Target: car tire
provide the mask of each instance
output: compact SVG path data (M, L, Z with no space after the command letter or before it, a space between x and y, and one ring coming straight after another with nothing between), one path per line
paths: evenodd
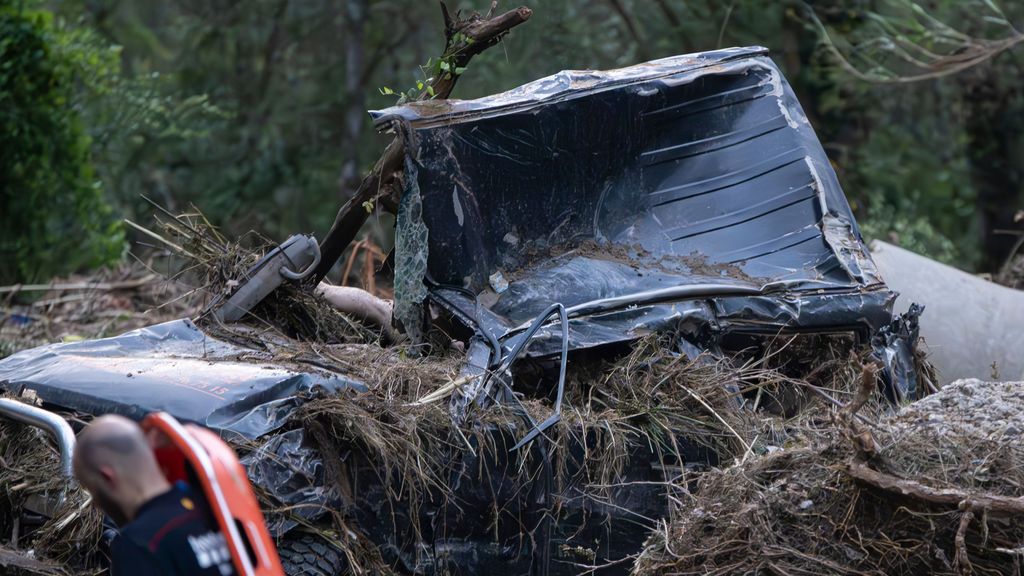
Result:
M339 576L348 573L347 559L341 551L333 545L315 536L308 534L289 534L278 544L278 551L286 576Z

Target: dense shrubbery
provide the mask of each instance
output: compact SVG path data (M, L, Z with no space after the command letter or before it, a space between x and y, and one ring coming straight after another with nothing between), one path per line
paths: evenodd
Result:
M90 162L90 141L75 102L76 83L83 76L110 74L118 64L117 54L83 46L47 12L24 9L23 2L0 0L0 281L31 281L118 259L124 248L124 233L104 199L102 188Z

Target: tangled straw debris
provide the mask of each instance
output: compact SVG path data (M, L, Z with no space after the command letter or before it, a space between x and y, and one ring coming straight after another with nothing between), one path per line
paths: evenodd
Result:
M1024 383L966 381L957 382L893 415L885 416L883 406L867 404L879 423L868 428L878 452L868 454L847 427L852 419L837 418L825 426L804 425L790 447L706 474L691 497L650 538L634 569L634 574L1021 574L1024 551L1024 446L1020 438L1024 412Z
M0 509L19 512L26 507L44 515L44 520L40 526L20 526L20 513L0 514L0 533L13 535L5 545L13 551L22 551L21 557L39 558L39 566L19 568L30 574L52 564L42 561L43 557L56 563L77 566L76 574L96 573L95 556L101 531L102 515L93 507L87 494L74 483L60 474L59 453L50 438L39 429L16 423L0 421L0 489Z
M204 300L205 308L196 323L223 334L234 331L235 326L222 325L209 311L248 279L248 273L263 255L276 246L274 242L253 232L236 241L228 240L198 211L174 215L157 206L161 213L156 217L157 231L132 223L128 223L167 249L176 263L169 279L193 285L191 292ZM275 332L280 336L317 343L373 342L380 338L381 332L366 327L341 312L312 287L301 284L285 283L257 304L242 320L241 324ZM258 338L249 344L259 345Z
M556 530L582 507L599 519L629 490L638 488L636 470L639 463L659 469L657 487L644 486L654 494L653 510L667 510L667 501L682 498L698 472L718 464L725 465L764 453L785 442L787 419L749 410L789 388L814 388L810 383L782 374L781 353L741 364L703 356L692 359L673 351L663 338L653 337L636 342L626 355L617 359L580 359L570 365L561 420L545 433L542 450L509 451L527 429L523 415L514 404L494 404L480 409L461 427L453 421L444 402L420 401L456 381L457 357L412 359L400 354L372 364L379 375L366 391L309 399L298 417L322 456L335 489L349 508L339 518L349 524L367 507L382 515L375 530L394 546L401 546L402 532L412 531L411 541L422 544L445 507L470 507L465 487L504 478L499 484L519 487L492 496L496 539L498 519L528 505L520 500L543 474L550 474L545 508L536 512L551 518ZM859 373L845 350L825 348L829 356L815 378L832 386L824 398L810 393L802 396L803 405L827 406L832 394L844 399L852 397ZM526 362L513 379L518 382L538 381L537 387L518 390L523 407L536 423L550 415L552 408L543 369ZM521 529L524 538L532 538L537 527L526 522ZM653 528L659 516L631 520ZM367 490L366 477L370 476L380 487ZM594 554L583 550L584 559Z
M281 432L302 431L322 460L333 502L342 503L326 516L331 526L294 520L344 551L353 572L419 569L442 558L429 558L431 537L473 516L493 532L493 540L508 546L536 546L557 531L566 536L558 551L584 566L598 561L596 551L571 539L585 522L611 529L614 521L639 526L637 541L622 548L634 553L648 530L654 531L635 571L725 573L777 569L782 573L828 572L855 560L879 573L935 558L935 550L916 541L922 528L956 539L965 512L933 510L929 505L894 507L886 490L862 488L840 464L856 456L849 429L868 430L878 447L875 460L935 481L950 472L982 482L981 468L964 452L951 460L944 450L987 450L993 465L1006 466L1016 457L1003 443L943 445L921 439L914 425L899 434L895 418L882 430L858 422L876 420L884 409L869 403L870 417L850 410L840 426L821 417L838 407L856 405L862 381L875 384L873 371L867 377L851 338L822 336L779 336L723 356L687 355L669 335L646 337L615 353L579 351L571 356L560 421L524 450L510 450L532 425L552 415L555 380L548 358L522 358L508 376L512 396L474 406L468 419L453 421L445 400L459 385L464 355L454 347L417 358L407 346L381 346L380 335L337 311L309 286L285 285L261 303L243 323L223 325L207 314L199 320L207 333L251 348L259 361L341 374L365 384L367 390L315 395L306 399ZM164 218L159 232L146 231L182 259L171 278L194 280L193 294L212 302L230 292L261 253L225 240L197 213ZM83 492L71 488L62 508L34 534L32 543L45 557L87 568L102 529ZM9 464L0 477L11 510L20 510L31 493L56 489L55 452L23 437L33 430L6 427L0 430L0 452ZM945 564L987 566L976 557L977 539L973 531L962 534L961 554ZM264 489L257 489L265 510L288 515L287 506ZM990 513L969 511L1000 535ZM1008 550L1021 544L1008 533L998 544ZM953 483L961 489L995 490L990 485ZM243 455L259 448L259 441L235 446ZM871 529L897 522L884 538ZM622 509L624 501L643 501L646 508ZM1005 484L994 494L1014 496L1013 484ZM928 446L943 446L924 458ZM672 508L672 522L661 521Z
M182 287L172 282L163 281L161 275L153 271L152 263L136 262L98 271L90 276L75 276L40 285L19 285L0 287L0 358L24 349L54 342L107 337L145 326L189 315L196 310Z

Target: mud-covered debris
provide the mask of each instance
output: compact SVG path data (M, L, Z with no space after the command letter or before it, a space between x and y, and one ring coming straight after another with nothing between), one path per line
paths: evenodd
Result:
M1024 419L1023 383L972 381L954 384L892 416L879 416L878 409L867 419L879 421L868 427L882 450L867 461L857 458L848 437L836 423L804 421L798 439L785 449L749 460L737 466L709 472L672 519L654 531L635 567L634 574L810 574L1019 574L1024 536L1024 515L998 503L1024 503L1024 448L1016 428ZM950 504L935 494L958 495ZM978 504L995 502L990 509Z

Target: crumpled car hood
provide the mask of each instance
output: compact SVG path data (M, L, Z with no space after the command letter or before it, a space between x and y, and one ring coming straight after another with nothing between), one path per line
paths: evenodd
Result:
M88 414L116 413L138 420L153 411L165 411L179 419L198 423L226 434L252 439L281 428L301 401L296 395L316 389L335 391L347 388L365 389L364 385L332 373L292 369L274 363L252 361L253 351L215 338L203 332L188 319L180 319L98 340L53 344L20 352L0 360L0 389L17 395L28 389L44 403Z

